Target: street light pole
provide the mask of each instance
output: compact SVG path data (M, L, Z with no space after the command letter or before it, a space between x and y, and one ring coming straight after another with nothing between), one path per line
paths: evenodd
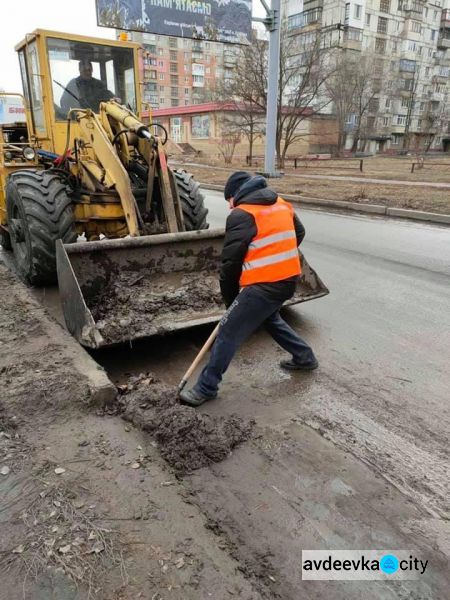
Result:
M275 168L276 133L277 129L278 97L280 49L281 0L271 0L271 8L266 4L265 0L260 0L266 10L267 16L265 19L254 19L254 20L263 22L269 32L269 55L267 85L266 126L265 155L264 175L268 177L278 177L280 174Z

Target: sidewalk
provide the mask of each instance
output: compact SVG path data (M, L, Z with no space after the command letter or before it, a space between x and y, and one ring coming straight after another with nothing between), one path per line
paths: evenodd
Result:
M450 189L450 183L441 183L422 181L412 181L389 179L383 179L367 178L363 175L360 177L331 175L311 174L301 174L290 171L286 171L285 176L293 177L303 179L309 179L343 181L361 183L361 182L380 185L401 185L417 187L430 187L438 189ZM195 167L232 172L237 169L230 167L223 167L191 162L179 162L175 160L170 160L171 164L184 167ZM248 169L253 170L253 168Z

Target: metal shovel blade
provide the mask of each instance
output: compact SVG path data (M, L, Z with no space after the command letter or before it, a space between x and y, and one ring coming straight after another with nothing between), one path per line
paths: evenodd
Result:
M224 312L219 289L218 277L224 230L203 230L198 231L69 244L57 243L57 270L61 301L68 331L85 347L98 348L171 332L218 321ZM304 275L295 295L287 304L293 304L325 295L328 290L303 258Z

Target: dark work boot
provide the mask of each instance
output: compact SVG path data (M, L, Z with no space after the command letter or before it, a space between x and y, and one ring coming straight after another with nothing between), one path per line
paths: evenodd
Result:
M310 371L316 369L319 365L318 361L314 357L314 360L307 363L298 363L293 359L288 360L284 360L280 362L280 366L284 369L289 370Z
M189 390L182 390L179 395L180 397L181 403L189 406L196 407L200 406L204 403L217 397L217 394L210 396L204 396L195 390L191 389Z

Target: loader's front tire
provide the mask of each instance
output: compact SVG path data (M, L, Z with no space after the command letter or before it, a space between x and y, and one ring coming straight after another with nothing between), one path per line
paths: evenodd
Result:
M206 219L208 212L204 205L204 196L200 191L200 187L199 183L195 181L193 175L184 170L181 169L173 171L182 207L185 227L187 231L191 231L204 229L208 229L209 225Z
M59 175L51 171L39 170L23 170L11 174L8 179L6 192L7 202L8 226L18 274L26 282L33 285L48 285L56 282L56 257L55 244L58 239L62 239L63 243L71 243L76 241L77 235L74 228L72 202L68 194L67 187Z

